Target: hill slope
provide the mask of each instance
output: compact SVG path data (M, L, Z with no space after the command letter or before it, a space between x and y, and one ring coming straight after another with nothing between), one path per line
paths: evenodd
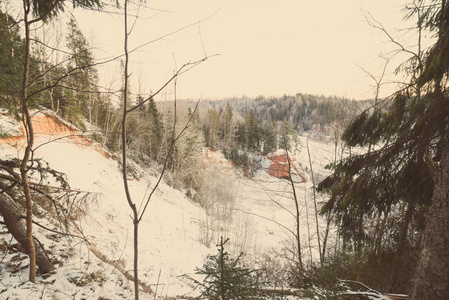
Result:
M142 282L154 291L158 282L157 296L167 296L194 295L192 287L177 277L185 273L193 274L195 267L202 266L206 254L215 253L215 244L222 235L230 238L230 251L234 253L246 252L250 258L260 262L265 255L280 256L289 247L292 238L290 230L294 228L294 203L291 196L291 187L288 181L269 176L267 172L267 163L261 158L263 168L252 178L245 178L238 170L232 169L219 153L215 153L212 158L205 159L205 176L209 177L211 206L206 209L186 197L183 192L173 189L163 182L156 192L140 225L139 251L140 259L139 270ZM85 215L75 220L89 243L82 242L76 238L58 238L35 225L36 236L50 251L51 258L59 260L57 272L46 278L39 277L36 286L27 282L27 259L25 255L6 251L11 237L3 232L0 236L2 247L0 253L3 258L0 271L2 287L0 297L15 299L74 299L128 299L132 297L131 284L124 276L124 272L132 273L132 253L133 249L131 211L125 199L119 162L97 144L76 138L63 138L68 132L44 132L37 134L35 157L43 158L53 168L66 174L71 189L80 191L86 197L80 197L72 204L79 207ZM312 182L295 184L301 204L301 238L304 256L308 259L318 259L312 191ZM135 167L137 176L129 183L134 201L139 204L148 196L149 189L157 180L152 171ZM333 145L309 140L315 176L320 178L324 173L324 167L333 155ZM17 139L1 143L0 157L21 157L21 146ZM295 154L297 161L309 170L307 152L305 148L306 138L301 136L302 150ZM12 118L2 114L0 123L3 128L17 128ZM52 220L42 219L38 221L52 227ZM153 299L153 295L142 293L142 299ZM319 228L325 227L325 222L320 219ZM11 269L18 270L11 274Z

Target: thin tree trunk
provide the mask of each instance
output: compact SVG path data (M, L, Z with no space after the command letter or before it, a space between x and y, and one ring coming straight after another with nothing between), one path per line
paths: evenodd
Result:
M315 212L316 226L317 237L318 247L319 254L321 267L323 267L323 256L321 251L320 236L319 232L318 213L316 200L315 183L313 169L308 142L308 140L306 140L306 144L307 148L308 156L311 172L312 181L313 187L313 195Z
M435 183L434 192L426 219L424 238L420 256L420 260L415 277L413 289L411 295L411 300L423 300L427 299L438 300L449 299L449 222L449 151L447 151L443 157Z
M132 220L133 220L134 240L134 261L133 266L134 270L134 282L135 300L139 300L139 290L138 267L138 231L139 221L138 214L136 206L133 202L131 197L128 183L127 168L127 147L126 143L127 139L126 130L127 113L128 91L128 66L129 62L128 43L127 9L128 0L126 0L124 5L125 39L124 46L125 56L124 77L123 106L122 131L122 167L123 171L122 172L125 191L127 201L133 213Z
M308 238L308 242L310 258L310 268L313 273L313 259L311 241L310 229L309 218L307 200L307 193L305 188L304 190L304 201L306 214L307 228ZM313 278L313 274L312 272L312 276Z
M27 143L23 157L20 166L20 170L24 195L25 195L26 205L26 219L28 251L27 251L30 259L29 280L35 284L36 278L36 256L34 243L32 234L32 204L31 193L28 178L28 162L30 158L34 141L34 130L29 109L27 92L29 71L30 51L30 24L28 20L28 17L30 6L28 1L24 0L23 4L24 10L25 36L25 46L24 69L21 95L22 105L22 115L24 128L26 133Z
M326 256L327 241L329 236L330 227L330 224L332 220L331 211L329 211L326 217L326 226L325 233L323 239L322 252L323 264Z
M288 175L290 183L292 188L293 198L295 205L296 212L295 217L296 227L296 231L295 233L296 237L297 258L297 263L298 271L301 272L303 267L301 252L300 233L300 213L299 204L293 179L292 180L291 171L291 165L290 158L288 154L286 136L284 136L284 148L286 155L288 167Z
M224 246L223 237L221 237L220 248L220 284L221 300L226 300L226 293L224 285L225 276L224 267Z

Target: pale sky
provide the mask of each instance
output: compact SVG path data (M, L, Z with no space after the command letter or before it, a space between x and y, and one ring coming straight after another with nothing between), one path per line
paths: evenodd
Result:
M177 97L197 99L230 97L246 95L250 97L292 95L299 93L331 95L360 99L374 97L373 81L361 67L376 77L380 76L384 62L380 55L388 56L396 47L389 43L386 35L369 26L365 19L364 12L370 14L395 36L409 46L416 44L413 35L396 30L407 26L403 19L406 0L345 0L341 1L329 0L316 1L292 0L271 1L267 0L159 0L146 2L146 8L141 8L129 41L131 49L183 28L178 32L144 46L131 55L132 84L133 92L154 92L171 76L176 68L190 61L201 60L206 53L209 59L180 77L177 82ZM123 15L113 14L76 12L80 27L96 47L101 48L96 54L97 58L111 57L123 53ZM118 68L116 64L104 71L103 81L118 80ZM407 56L396 56L396 60L391 61L387 73L391 74L393 69ZM395 85L384 86L384 93L390 93ZM167 90L170 96L173 91L173 85ZM135 19L130 18L130 26Z

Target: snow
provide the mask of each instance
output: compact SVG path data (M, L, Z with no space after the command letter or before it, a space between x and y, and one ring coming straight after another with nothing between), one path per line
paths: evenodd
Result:
M16 121L15 121L13 117L9 115L3 110L1 111L0 112L0 139L1 137L10 136L16 136L21 134L21 129L20 131L21 125Z
M92 248L106 256L109 261L120 261L126 265L125 269L131 273L133 258L133 230L131 218L131 210L125 198L121 174L117 160L108 159L95 150L93 146L79 146L69 139L58 139L48 144L48 137L41 136L36 139L36 145L46 144L38 148L34 154L36 158L43 158L53 168L65 173L71 188L92 193L91 201L87 206L86 215L78 224L91 245L81 244L75 248L74 258L64 262L64 267L59 267L54 278L47 278L45 282L56 281L50 286L38 284L31 289L29 284L24 286L20 285L28 277L26 268L12 277L16 279L6 280L10 276L6 270L2 270L0 285L6 287L7 292L0 293L0 297L10 297L19 299L32 298L42 293L44 299L59 290L58 297L84 294L91 288L77 287L69 282L69 278L80 272L96 272L94 266L99 266L99 270L109 270L104 274L108 279L102 287L83 296L97 299L100 295L106 298L117 289L116 282L120 274L111 266L99 261L88 249ZM140 225L139 266L141 280L149 284L156 284L161 270L159 293L163 295L179 295L189 293L192 288L179 280L177 276L193 271L196 266L201 266L206 255L210 253L210 249L197 242L198 226L195 221L205 211L197 205L193 203L179 191L173 189L162 183L150 203ZM154 184L158 178L145 176L139 179L131 180L130 185L133 198L139 208L148 194L148 184ZM2 144L0 150L0 156L21 157L16 148ZM122 278L124 286L132 285ZM123 296L124 300L130 298L128 293ZM36 229L40 234L44 234L42 230ZM112 298L120 298L115 293ZM6 123L2 117L2 124ZM11 257L7 256L5 262ZM45 241L46 247L49 241Z
M227 186L231 203L222 206L216 213L231 212L230 217L217 221L201 207L185 196L183 191L176 190L162 182L150 202L139 227L139 269L140 279L154 290L157 284L157 297L197 296L192 286L178 277L184 274L193 274L196 267L201 267L206 256L216 252L215 246L222 234L230 238L230 252L237 253L243 251L256 260L269 252L279 254L291 243L295 208L291 195L290 182L269 176L263 167L253 178L247 178L235 170L220 153L205 150L208 167L212 178ZM65 173L71 188L91 194L83 204L85 216L76 220L90 244L75 238L52 239L49 233L35 226L36 235L51 253L60 260L56 273L47 278L38 275L37 284L28 283L27 256L0 250L2 258L0 266L0 299L100 299L131 299L133 294L132 283L125 278L115 263L131 274L133 263L133 227L130 208L126 200L118 161L102 154L100 144L82 145L69 138L57 139L49 143L49 136L38 135L35 145L42 145L35 151L34 156L45 160L52 168ZM314 260L318 259L318 248L316 237L312 182L295 184L300 203L301 225L301 239L303 246L303 255L309 260L309 251ZM138 169L139 176L130 181L132 198L141 212L149 193L158 179L153 176L154 170ZM334 152L333 144L309 140L315 177L320 179L326 175L324 166L330 162ZM0 142L0 157L21 157L20 148ZM13 133L19 128L13 119L0 114L0 129ZM302 150L292 154L302 166L308 166L308 155L305 149L306 137L301 137ZM10 262L16 254L22 258L18 272L11 273L7 265L16 268L17 263ZM10 236L2 232L0 239L5 245L10 243ZM153 299L154 295L141 292L141 299ZM319 227L323 231L326 223L320 218ZM318 202L325 200L319 195Z

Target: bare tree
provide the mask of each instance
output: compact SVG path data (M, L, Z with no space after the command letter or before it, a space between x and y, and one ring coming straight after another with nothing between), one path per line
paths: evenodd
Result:
M129 81L130 75L128 70L129 62L129 56L130 52L128 48L128 40L132 30L128 26L128 0L125 0L124 7L124 57L125 55L124 68L123 109L121 133L122 145L122 169L124 188L127 201L132 211L133 231L133 241L134 257L133 262L134 284L135 300L139 299L138 257L139 225L143 217L155 191L156 191L167 169L167 165L172 154L174 145L184 133L189 126L194 114L187 122L179 134L176 135L177 118L176 113L176 98L174 102L174 110L173 127L171 135L170 144L164 160L161 172L155 185L153 186L149 195L142 205L138 206L142 209L138 209L136 204L132 199L128 182L128 168L127 145L127 120L128 114L142 106L152 99L171 83L174 82L176 85L176 79L183 73L206 60L207 56L200 60L194 62L190 62L185 64L177 70L174 74L161 88L146 99L141 101L137 105L131 106L129 99ZM197 111L198 103L194 111Z
M283 138L283 145L288 166L288 179L290 183L292 191L293 199L295 206L295 237L297 256L297 266L298 272L301 272L303 268L302 256L301 251L300 226L300 216L299 201L296 193L296 189L295 184L292 177L291 160L287 148L287 137L284 133Z
M321 251L320 236L319 228L318 213L316 198L316 193L315 180L313 171L313 167L309 149L308 140L306 140L306 144L308 155L309 163L311 171L312 186L313 194L314 206L315 212L316 230L318 246L319 255L320 259L321 267L323 267L323 256Z

